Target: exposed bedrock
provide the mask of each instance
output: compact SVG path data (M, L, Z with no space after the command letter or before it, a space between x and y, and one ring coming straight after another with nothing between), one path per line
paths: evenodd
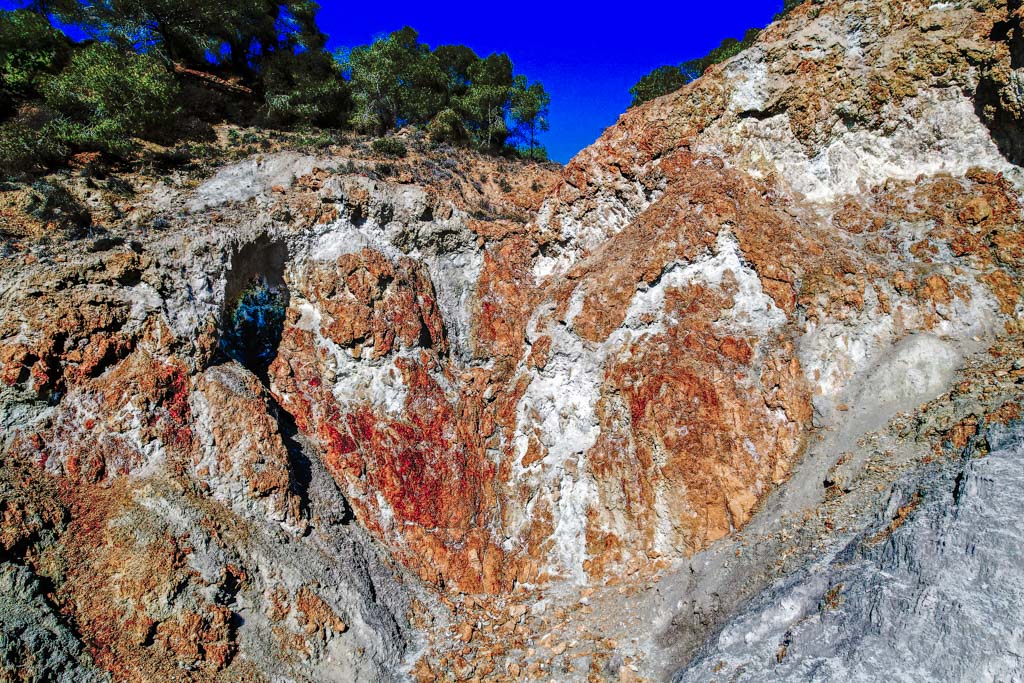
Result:
M1005 619L1021 606L1010 521L1015 447L993 417L1019 397L1024 246L1017 133L1020 10L1003 2L835 1L807 3L764 31L756 45L687 87L630 111L563 169L465 155L459 160L415 156L389 183L356 171L351 159L280 152L225 165L200 184L152 179L140 201L162 224L104 252L63 244L5 258L0 277L0 438L6 478L1 585L55 634L41 665L144 681L186 672L194 679L371 680L456 676L588 678L748 676L872 678L887 666L981 667L981 638L936 653L953 618L985 626L1007 643L986 674L997 680L1019 663L1019 634ZM37 632L4 616L5 667ZM993 452L981 461L959 457L988 428ZM993 581L990 603L966 595L970 575ZM920 641L900 660L895 644L917 632Z
M984 435L990 450L984 458L973 457L973 451L923 478L902 481L893 491L885 510L869 529L757 596L722 628L690 667L674 676L675 681L705 681L718 676L729 680L832 681L920 680L983 681L1015 680L1024 667L1024 635L1015 616L1024 598L1019 578L1024 539L1020 491L1024 448L1024 430L1019 422L1010 426L997 426Z

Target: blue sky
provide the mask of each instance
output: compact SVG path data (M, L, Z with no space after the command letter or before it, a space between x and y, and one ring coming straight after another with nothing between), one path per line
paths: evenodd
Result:
M614 3L584 2L509 3L404 1L378 2L336 2L321 0L320 27L330 36L329 49L366 44L376 36L410 25L420 32L420 39L433 47L442 44L466 44L483 56L492 52L508 52L518 72L543 83L551 97L550 131L541 137L552 159L563 163L595 140L630 104L629 88L644 74L661 65L674 64L706 54L727 37L741 37L749 27L765 27L782 7L782 0L753 0ZM0 0L0 8L7 9L25 4L23 0Z
M650 69L704 55L727 37L740 38L747 28L766 26L782 6L782 0L759 0L589 3L552 1L543 3L430 2L322 2L319 24L330 37L330 48L368 43L376 35L409 25L419 31L421 40L433 46L449 43L466 44L482 55L496 51L509 53L517 72L542 82L551 96L550 131L542 138L551 158L562 163L595 140L606 126L612 125L630 103L629 88Z

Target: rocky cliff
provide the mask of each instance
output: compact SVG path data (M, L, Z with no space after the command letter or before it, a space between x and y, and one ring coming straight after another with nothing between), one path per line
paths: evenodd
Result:
M986 485L1018 461L1022 360L1021 69L1022 11L1015 2L808 2L763 32L756 45L678 92L631 110L563 169L425 149L400 162L376 159L359 144L322 150L271 149L199 177L184 170L142 169L125 180L88 166L60 181L87 206L92 234L76 235L39 186L6 190L0 345L2 450L2 660L8 675L47 680L248 680L751 679L823 680L925 670L960 681L981 670L993 681L1019 675L1019 549L1008 482ZM969 621L1006 642L998 658L942 620ZM984 600L959 576L973 571L995 586ZM969 545L971 557L933 550L934 544ZM955 614L932 606L938 594L960 605ZM932 649L903 650L899 642L923 637Z

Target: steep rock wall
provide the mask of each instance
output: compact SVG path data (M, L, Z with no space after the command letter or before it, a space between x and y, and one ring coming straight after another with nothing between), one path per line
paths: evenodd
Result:
M675 93L632 110L560 172L527 164L501 186L497 162L476 160L469 170L423 158L392 183L350 171L351 160L286 152L228 165L196 188L152 185L142 201L162 215L137 241L95 252L77 248L6 257L0 330L0 421L5 459L24 468L30 502L54 487L55 513L13 514L16 532L4 551L33 572L58 577L60 588L40 602L22 568L7 572L27 609L71 615L85 649L63 644L51 655L142 680L185 667L197 677L265 676L388 679L410 666L449 593L487 594L511 616L506 596L641 583L751 526L766 504L801 514L826 474L842 469L860 436L949 390L957 364L995 339L1020 332L1022 266L1020 175L1007 122L1017 122L1019 9L994 3L905 2L809 2L763 33L756 46ZM279 293L281 328L268 336L267 365L243 367L224 342L240 296L255 286ZM524 611L517 609L508 632L525 639ZM470 625L458 643L490 643ZM801 467L810 442L826 447Z

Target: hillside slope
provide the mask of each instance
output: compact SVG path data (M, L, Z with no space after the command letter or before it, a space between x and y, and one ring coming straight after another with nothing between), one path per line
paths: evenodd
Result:
M763 32L753 47L677 92L632 109L562 170L422 147L403 161L382 160L355 146L301 152L284 149L221 165L209 177L137 172L118 183L89 171L59 180L90 209L103 233L77 240L53 238L62 216L40 219L38 187L4 192L7 241L0 278L0 422L3 426L3 584L20 619L4 616L3 666L82 678L223 680L574 679L820 677L898 669L884 656L874 668L851 662L842 647L867 640L864 595L897 568L904 584L964 565L957 556L920 550L921 528L948 524L947 481L979 481L1019 452L1023 263L1020 153L1021 10L1013 2L808 2ZM1003 487L970 485L970 509L942 538L995 533L986 505L1008 505ZM942 627L932 633L959 678L981 664L981 649ZM1019 581L1009 546L980 541L1006 586ZM1007 630L1020 595L1008 589L988 616L995 633ZM1019 658L987 662L994 681L1012 674ZM989 465L962 462L986 452L990 432L1000 455ZM923 627L910 619L886 633L909 638ZM891 602L924 599L893 585Z

